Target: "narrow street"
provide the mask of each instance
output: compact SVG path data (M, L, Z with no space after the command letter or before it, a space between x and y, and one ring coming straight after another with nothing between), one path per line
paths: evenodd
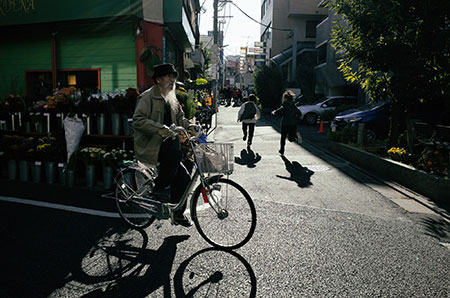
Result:
M450 251L445 233L448 228L437 215L421 207L407 211L391 201L390 197L399 196L362 173L356 172L343 161L317 148L305 140L303 144L287 143L285 159L278 154L279 135L271 120L261 120L257 125L251 150L247 150L240 127L236 120L238 108L219 108L218 125L213 135L216 142L233 142L235 146L235 173L229 177L242 185L251 194L257 209L257 227L253 238L243 247L233 252L220 251L210 247L199 235L194 227L188 229L171 225L166 221L158 221L145 230L131 230L118 218L82 211L34 206L1 201L2 234L4 238L3 268L8 274L0 294L4 297L245 297L450 297Z

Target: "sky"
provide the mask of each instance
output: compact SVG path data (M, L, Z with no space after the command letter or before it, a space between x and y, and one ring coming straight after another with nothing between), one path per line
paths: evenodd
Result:
M224 33L224 46L229 45L224 48L224 55L239 55L241 46L253 47L255 41L259 41L260 37L260 25L247 17L232 4L227 4L223 10L219 11L218 16L232 16L232 18L219 18L219 20L225 20L225 24L222 24L220 28ZM213 16L214 12L213 5L214 0L199 0L200 3L206 11L200 15L200 35L207 35L209 31L213 31ZM234 3L255 20L260 21L260 12L261 0L233 0Z

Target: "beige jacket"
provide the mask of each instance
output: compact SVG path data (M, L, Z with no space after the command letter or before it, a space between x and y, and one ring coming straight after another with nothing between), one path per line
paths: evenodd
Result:
M134 139L134 147L136 159L146 164L157 165L159 152L162 141L162 137L158 133L159 129L163 128L165 101L156 85L141 94L138 99L135 111L133 117ZM182 126L187 129L190 124L189 120L184 117L184 113L180 105L178 103L175 108L171 106L171 113L172 123L174 123L178 126Z

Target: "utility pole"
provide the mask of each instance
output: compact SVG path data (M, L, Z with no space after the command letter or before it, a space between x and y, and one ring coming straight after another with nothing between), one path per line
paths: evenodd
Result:
M217 46L218 42L218 4L219 0L214 0L213 5L214 10L213 25L213 33L214 39L213 41Z
M213 47L214 49L218 49L218 39L219 41L218 35L219 37L218 28L218 6L219 0L214 0L213 5L214 10L213 27ZM213 103L215 107L217 100L217 62L215 67L216 73L214 76L215 79L213 85L213 98L214 96ZM214 53L215 56L218 53Z
M292 50L292 58L291 77L291 82L295 82L296 80L296 73L297 55L297 31L295 27L292 30L293 39Z

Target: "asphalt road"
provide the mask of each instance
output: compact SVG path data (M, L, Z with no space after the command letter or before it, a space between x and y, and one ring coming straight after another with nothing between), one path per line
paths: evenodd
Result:
M87 213L88 208L80 209L62 208L54 205L32 206L25 201L21 203L1 201L0 212L3 260L0 265L4 274L0 297L302 297L450 297L450 271L449 226L447 222L423 207L407 201L402 195L354 168L344 161L319 149L307 140L302 144L288 143L284 160L278 153L279 135L274 120L261 120L256 127L256 133L251 150L247 150L239 125L236 121L237 108L221 108L214 136L215 142L233 142L235 146L235 173L229 177L245 187L255 202L258 218L256 232L248 244L232 253L211 248L199 235L195 229L172 226L167 222L157 222L145 230L130 230L112 213Z

